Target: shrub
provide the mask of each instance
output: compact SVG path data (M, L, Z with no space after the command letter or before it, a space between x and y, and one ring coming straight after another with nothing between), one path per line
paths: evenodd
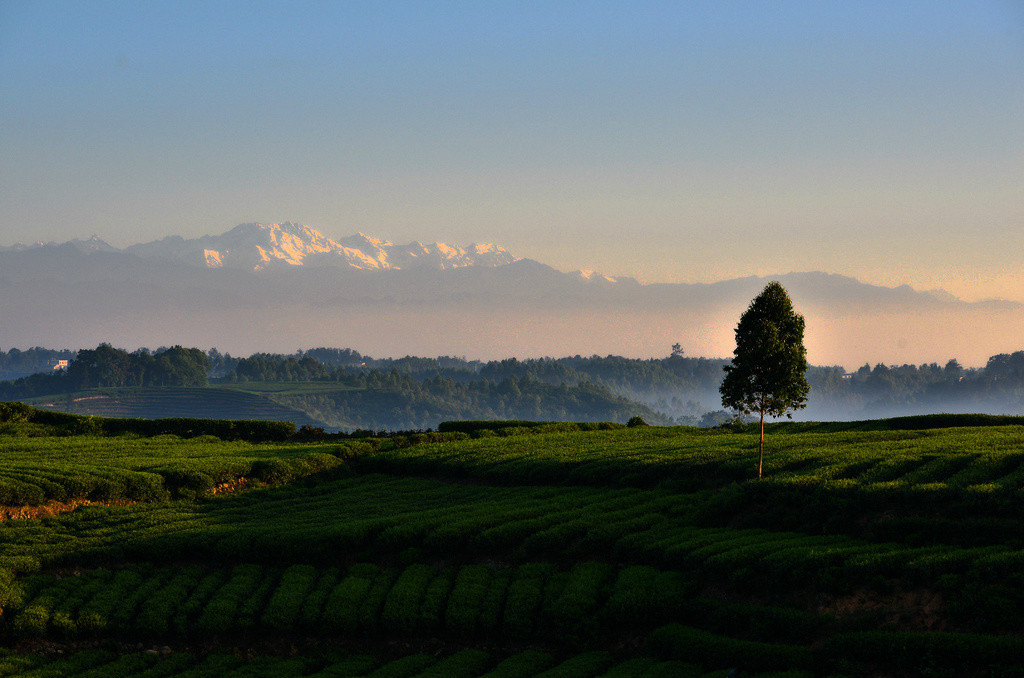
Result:
M277 588L271 596L262 615L262 623L271 628L283 631L292 630L300 613L305 597L316 581L317 573L315 569L308 565L293 565L285 571Z
M294 479L295 475L293 467L285 459L273 458L254 461L252 465L252 475L260 481L273 485L286 483Z
M437 574L426 588L419 610L419 625L424 631L433 632L441 628L444 620L444 616L450 593L454 584L455 572L449 569Z
M470 565L462 568L457 575L454 587L449 598L446 619L448 631L458 636L467 637L472 636L477 629L477 623L480 612L480 607L493 574L489 567L482 565Z
M511 656L500 663L489 672L479 678L532 678L554 664L555 660L551 655L540 651L528 650Z
M434 568L424 563L407 567L398 578L388 594L381 615L381 624L384 630L406 634L415 632L419 623L419 609L427 588L436 574Z
M378 567L371 565L357 565L350 567L347 575L336 584L327 598L321 621L330 632L356 633L361 630L359 616L363 601L380 571Z
M24 403L18 402L0 402L0 422L7 423L16 423L27 422L31 419L34 409Z
M687 661L698 659L705 668L741 667L746 670L759 671L781 669L810 668L812 656L808 647L774 644L734 639L678 624L671 624L653 631L647 640L656 654L666 658Z
M215 486L213 478L207 474L193 469L164 469L159 471L167 487L176 497L188 499L210 496Z
M612 659L610 653L606 651L594 651L581 654L571 658L552 668L537 675L537 678L575 678L598 675L612 663Z
M817 653L819 665L833 671L868 666L884 667L888 670L905 670L916 672L930 667L941 668L946 672L942 675L978 675L978 668L983 667L989 672L985 675L1007 675L1007 669L1016 669L1024 652L1024 640L1013 637L997 637L974 634L867 631L841 634L828 639Z
M515 638L527 638L532 635L536 622L536 614L542 602L544 584L554 568L550 565L539 563L527 563L517 568L507 594L503 624L506 633Z
M477 649L466 649L436 663L420 673L416 674L418 678L475 678L492 663L490 656L487 652Z

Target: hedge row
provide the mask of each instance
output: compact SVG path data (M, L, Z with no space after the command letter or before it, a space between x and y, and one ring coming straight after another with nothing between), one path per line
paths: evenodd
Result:
M440 432L459 432L468 434L474 437L484 437L488 435L516 435L536 433L573 432L585 431L610 430L624 428L624 424L609 422L562 422L540 421L510 420L465 420L463 421L449 421L441 422L436 429Z
M752 483L733 484L707 497L698 508L694 521L702 525L723 525L797 531L813 534L845 534L862 539L899 542L915 546L946 544L966 547L998 544L1024 549L1024 532L1020 528L1021 493L1010 489L964 491L947 485L915 486L901 483L862 485L849 482L808 483L779 478ZM956 457L939 458L924 466L948 466ZM1012 455L1009 461L1019 465L1018 455Z
M281 421L230 420L191 418L173 418L155 419L99 417L73 414L37 409L19 402L0 402L0 423L35 423L54 427L67 434L115 435L129 433L147 436L152 436L168 434L186 438L211 435L223 440L242 440L252 442L266 442L285 441L296 433L295 422Z
M251 478L270 485L283 484L295 479L342 466L344 462L335 455L319 452L310 452L300 457L255 459L235 459L224 465L211 465L198 460L183 459L172 461L167 466L143 470L133 470L101 465L77 464L51 468L32 468L0 467L0 506L34 506L50 501L67 501L73 499L84 499L92 501L160 501L171 497L191 499L210 495L216 484L242 478Z
M682 574L635 566L617 570L607 563L583 562L563 571L544 563L527 563L511 569L472 564L451 570L418 563L401 569L365 564L319 570L306 564L280 568L243 564L230 569L211 570L194 565L183 567L132 566L113 571L102 568L78 577L31 576L14 585L6 615L8 632L18 638L56 636L64 638L93 637L112 632L124 637L198 639L261 629L272 632L373 637L380 634L406 636L442 633L460 641L501 638L524 642L555 638L559 646L581 648L614 636L624 624L640 629L675 620L755 641L809 642L829 627L828 620L787 608L721 602L692 597L693 587Z
M544 652L527 650L506 656L477 649L466 649L449 654L415 653L397 657L335 653L317 657L305 656L286 657L262 655L246 656L217 652L203 656L180 651L164 656L152 651L120 655L109 651L82 651L69 654L0 654L0 676L40 678L245 678L590 678L690 678L725 675L730 664L713 668L722 669L709 674L697 664L646 657L616 659L609 651L589 651L559 660ZM809 678L806 672L772 672L764 678ZM746 678L758 678L758 674L743 673Z

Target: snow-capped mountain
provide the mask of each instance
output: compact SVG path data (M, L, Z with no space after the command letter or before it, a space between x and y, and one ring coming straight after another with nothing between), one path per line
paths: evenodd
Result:
M582 269L572 274L580 279L588 282L611 283L616 283L624 281L635 283L635 279L628 277L619 276L615 277L609 276L590 269Z
M21 244L17 244L7 247L0 246L0 251L7 251L18 252L45 247L69 247L84 253L99 252L117 252L117 248L113 247L97 236L94 235L87 240L75 239L62 243L57 243L52 241L46 242L40 241L29 245Z
M233 351L293 350L297 346L365 346L385 355L478 355L483 356L585 354L662 355L677 341L698 355L727 355L734 349L733 323L769 279L751 276L712 283L650 283L585 271L565 273L537 261L516 258L500 247L411 243L403 246L361 234L333 240L306 226L288 223L272 225L244 224L221 235L190 239L175 237L118 250L97 240L0 248L0 341L5 345L82 347L107 342L122 346L169 345L216 346ZM1018 345L1024 305L1010 302L963 303L947 294L868 285L842 275L808 272L772 276L788 289L796 307L807 319L809 349L820 363L856 365L884 359L918 363L954 356L970 364L982 364L990 356Z
M351 267L366 270L391 270L418 267L448 269L475 266L493 267L512 263L518 259L504 248L489 244L475 244L465 248L441 243L424 244L417 242L402 245L360 234L334 240L306 225L288 222L281 224L242 224L221 235L189 239L173 236L160 240L129 247L124 251L145 258L156 258L210 268L261 270L282 265L306 265Z

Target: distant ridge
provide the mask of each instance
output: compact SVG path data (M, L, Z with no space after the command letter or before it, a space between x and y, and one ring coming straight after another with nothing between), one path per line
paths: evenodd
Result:
M323 426L324 424L302 411L276 403L266 396L220 387L186 388L180 387L166 388L124 387L96 389L73 393L45 396L27 400L35 407L47 410L106 417L159 419L166 418L199 416L210 419L276 421L292 421L297 425Z
M146 258L155 258L210 268L226 268L262 270L283 265L298 266L305 265L347 267L364 270L398 270L413 267L423 267L443 270L471 266L499 266L514 262L516 258L505 249L491 244L473 244L467 247L456 246L438 242L427 244L416 242L400 245L360 233L335 240L308 226L292 222L279 224L243 223L220 235L189 239L173 236L160 240L128 247L125 252Z
M120 250L110 245L96 235L94 235L87 240L75 239L62 243L57 243L52 241L44 242L40 241L32 244L16 244L12 246L0 246L0 252L22 252L28 250L43 248L70 248L84 253L99 252L116 252Z
M504 248L490 243L475 243L465 247L438 242L425 244L416 241L402 245L360 233L334 240L309 226L292 222L279 224L248 223L239 225L220 235L210 235L189 239L173 235L151 242L132 245L121 251L95 236L87 240L73 240L65 243L45 242L0 247L0 252L20 252L44 248L71 248L83 253L102 252L123 252L147 259L157 259L206 268L226 268L258 271L283 266L299 266L306 265L344 267L365 270L398 270L410 268L427 268L442 270L474 266L493 267L509 264L519 260Z
M817 364L862 365L866 362L943 362L955 355L969 365L981 365L990 356L1018 348L1024 305L1009 301L964 302L943 291L869 285L845 275L811 271L701 283L650 283L588 271L562 272L533 259L518 258L498 245L397 244L363 234L333 239L308 226L287 222L283 224L242 224L220 235L189 239L175 236L119 250L98 239L2 248L0 261L0 346L79 347L107 342L126 347L181 344L240 352L291 351L300 346L348 345L386 355L470 355L476 357L609 354L658 357L678 341L689 355L722 356L732 353L736 318L770 279L782 283L807 321L809 354Z

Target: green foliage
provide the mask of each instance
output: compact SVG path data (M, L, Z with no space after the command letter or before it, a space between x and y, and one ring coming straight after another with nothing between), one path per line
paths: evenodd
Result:
M52 500L86 499L104 501L160 501L171 497L192 499L210 496L217 484L254 476L266 482L284 482L339 467L343 462L337 457L310 446L300 447L223 441L219 438L184 439L172 436L132 437L59 436L5 439L5 456L0 462L0 505L36 505Z
M7 398L20 398L74 391L89 388L139 386L166 387L200 387L206 385L209 362L207 355L199 349L176 346L153 353L143 350L130 353L102 343L95 349L81 349L70 362L66 371L29 375L9 384L0 384L0 395Z
M599 674L612 663L611 653L604 651L592 651L575 656L541 673L537 674L537 678L586 678Z
M261 618L263 625L276 630L290 630L295 627L306 596L315 583L317 576L316 569L308 565L293 565L283 573L280 583L271 595Z
M557 422L506 420L499 420L475 421L464 420L460 421L443 421L438 426L438 433L463 433L478 437L481 432L486 431L494 432L504 435L511 435L505 431L514 431L518 433L546 433L591 430L608 430L622 427L622 425L608 422L597 423L581 422ZM432 439L428 442L442 441Z
M472 637L478 629L478 619L480 615L480 608L493 575L490 569L482 565L471 565L461 569L456 577L454 586L449 599L446 617L446 626L448 631L458 637Z
M208 440L64 437L13 440L0 475L54 494L143 492L146 478L184 491L248 474L271 458L308 480L189 501L157 501L126 506L94 506L40 520L6 521L0 530L0 584L8 642L67 643L68 656L27 659L0 654L0 666L53 667L53 675L127 676L190 675L418 676L690 676L723 674L732 668L761 675L868 675L893 667L905 674L970 675L975 665L992 675L1013 675L1020 650L1024 547L1018 507L1024 483L1024 426L891 429L791 424L778 428L777 472L766 482L745 481L752 434L661 427L548 433L443 441L365 453L352 462L352 474L315 473L339 463L332 444L257 445ZM175 648L170 658L130 653L78 656L77 646L130 647L135 643ZM929 614L964 633L916 633L915 596L930 601ZM860 614L828 615L860 600L870 601ZM282 651L277 657L249 650L265 642ZM358 646L363 655L347 657L337 647ZM181 653L180 647L203 648L202 657Z
M466 649L440 661L417 674L417 678L474 678L492 664L490 654L482 650L476 649Z
M650 635L649 642L652 650L663 658L690 661L697 660L706 667L723 668L738 667L748 671L765 671L779 669L809 668L812 664L812 651L806 647L740 640L677 624L660 627Z
M380 573L380 569L372 565L350 567L349 574L335 586L328 597L322 620L324 626L328 631L356 634L362 630L360 611L374 580Z
M26 404L18 402L0 402L0 422L5 423L29 422L35 410Z
M490 671L484 674L479 678L532 678L551 666L556 661L549 653L533 650L528 650L511 656L500 663Z
M845 671L851 668L876 667L890 670L919 672L942 676L981 675L980 670L992 671L989 675L1015 675L1005 669L1017 666L1024 651L1024 642L1020 638L948 633L916 633L885 631L868 631L835 635L816 653L821 666L831 671Z
M371 673L367 674L366 678L410 678L418 675L436 662L436 658L430 654L419 653L396 659L382 666Z
M150 437L165 435L173 435L186 438L218 439L228 441L243 440L253 442L278 442L290 439L296 432L295 424L289 421L232 420L177 417L153 419L88 416L29 407L20 403L0 403L0 421L33 423L48 427L50 433L58 435L92 436L107 435L123 436L132 434Z
M748 309L742 314L736 330L736 347L731 363L725 367L726 376L720 387L723 405L742 413L757 412L763 415L780 416L792 409L805 406L809 388L805 375L807 369L806 350L803 345L804 318L794 312L789 296L779 283L771 282L751 303Z
M412 634L418 630L420 622L420 608L428 587L437 575L436 570L428 565L422 564L407 567L398 578L388 594L381 615L380 623L383 627L404 634Z

